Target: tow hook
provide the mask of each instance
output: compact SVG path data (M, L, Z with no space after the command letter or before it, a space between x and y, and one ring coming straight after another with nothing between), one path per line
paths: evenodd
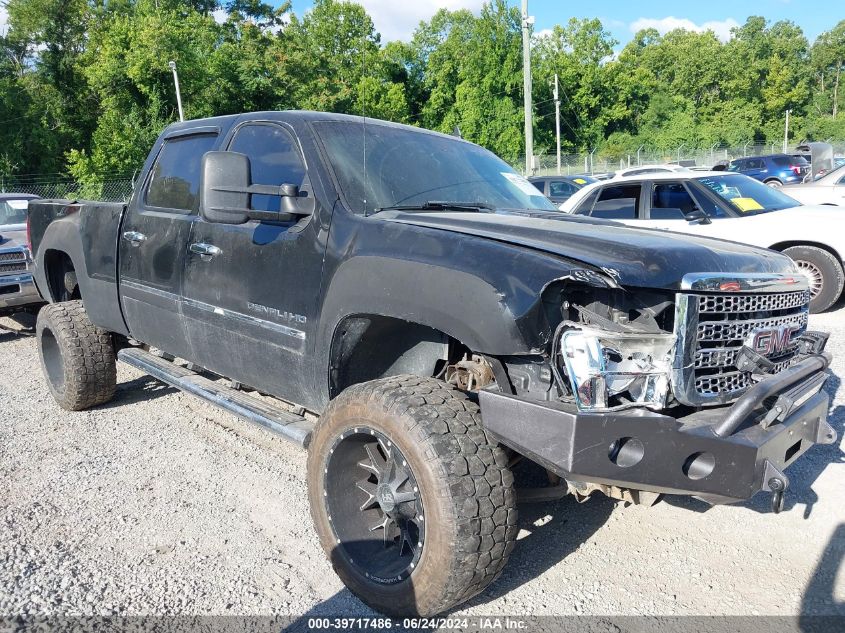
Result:
M776 514L780 513L783 509L784 505L784 494L786 486L785 482L781 478L774 477L768 480L768 486L772 493L771 505L772 511Z
M789 486L789 481L788 477L772 464L769 460L765 460L764 465L763 481L762 490L772 493L771 504L772 511L776 514L782 512L784 505L784 495Z

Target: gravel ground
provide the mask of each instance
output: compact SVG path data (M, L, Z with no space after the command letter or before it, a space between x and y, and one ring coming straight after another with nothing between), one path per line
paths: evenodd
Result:
M233 614L297 616L374 614L347 591L333 573L312 530L305 493L305 453L271 435L195 399L164 386L126 366L119 366L117 396L111 404L88 412L68 413L55 406L43 382L33 338L0 332L0 615L170 615ZM671 499L652 508L626 507L597 495L582 506L569 498L550 504L520 506L520 539L503 577L459 613L468 615L621 614L845 614L845 470L841 438L845 429L845 399L838 377L845 373L845 307L811 319L811 326L834 332L829 348L836 356L829 388L834 397L832 422L841 437L836 446L815 447L787 472L793 482L784 513L776 517L768 511L769 498L762 495L743 505L710 508L696 501Z

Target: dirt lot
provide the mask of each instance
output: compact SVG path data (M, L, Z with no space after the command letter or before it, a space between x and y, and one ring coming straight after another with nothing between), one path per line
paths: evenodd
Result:
M373 615L341 585L319 547L308 513L304 480L305 454L279 439L123 366L119 367L119 391L113 403L89 412L67 413L56 407L43 383L33 338L0 332L0 614L184 614ZM582 505L569 498L552 504L521 506L520 540L503 577L462 612L468 614L845 614L845 469L841 440L845 426L845 400L838 376L845 374L845 308L812 318L812 327L833 331L830 349L837 355L828 389L835 395L832 423L841 436L838 445L815 448L788 471L793 483L783 515L769 513L769 498L761 495L745 505L710 508L696 501L671 499L652 508L626 507L599 496Z

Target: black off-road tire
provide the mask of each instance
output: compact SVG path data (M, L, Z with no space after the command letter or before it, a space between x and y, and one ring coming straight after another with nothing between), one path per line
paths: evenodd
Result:
M480 425L479 407L463 393L436 379L412 376L398 376L351 386L331 402L315 431L308 451L308 491L312 517L320 540L336 571L348 588L370 607L392 616L434 616L479 594L500 575L516 542L517 522L514 488L506 452L487 435ZM339 440L363 428L390 439L407 462L425 509L425 542L417 564L405 579L388 585L371 579L356 566L332 526L344 518L330 516L327 486L346 486L347 482L327 481L330 460ZM349 484L349 495L361 492Z
M83 410L109 401L113 397L116 386L116 362L112 335L90 321L81 301L70 301L47 305L39 312L36 327L36 336L42 370L53 397L62 408L73 411Z
M834 255L824 249L812 246L796 246L788 248L782 252L787 255L811 278L816 277L820 278L821 285L811 300L810 309L811 313L820 313L832 307L839 298L845 285L845 275L842 264Z

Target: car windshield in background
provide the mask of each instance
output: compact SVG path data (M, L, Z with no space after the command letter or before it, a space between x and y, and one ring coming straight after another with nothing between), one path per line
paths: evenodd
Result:
M393 207L421 207L428 202L438 202L428 210L451 210L444 202L454 202L463 206L477 205L494 209L530 209L557 211L556 207L526 179L489 151L467 142L439 135L369 122L356 123L328 121L314 124L324 144L344 197L354 212L366 214Z
M13 225L25 224L28 205L28 200L24 199L19 200L13 199L0 200L0 227L4 226Z
M727 202L742 215L754 215L799 206L799 202L775 189L749 177L738 174L728 174L724 175L702 177L695 180L707 187Z

